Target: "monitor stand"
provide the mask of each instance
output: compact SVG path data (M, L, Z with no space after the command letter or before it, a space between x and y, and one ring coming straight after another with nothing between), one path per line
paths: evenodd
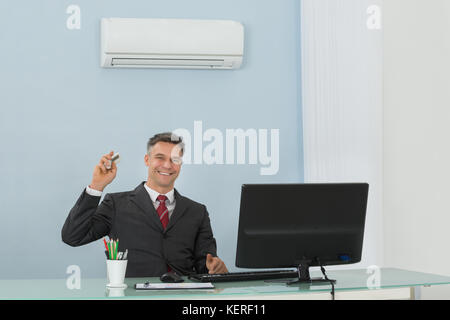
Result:
M325 269L321 266L322 273L324 274L324 278L311 278L310 275L309 270L311 261L306 260L302 260L304 261L301 261L297 268L298 272L298 279L292 280L287 282L286 284L289 285L300 283L311 284L330 283L335 284L337 280L328 279L328 278L325 273Z

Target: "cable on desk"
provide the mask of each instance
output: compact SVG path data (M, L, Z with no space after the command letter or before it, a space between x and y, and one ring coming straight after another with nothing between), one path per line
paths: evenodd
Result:
M331 296L332 294L332 300L335 300L335 290L334 286L335 280L331 280L327 277L325 269L321 263L320 264L320 260L319 262L321 271L325 279L325 280L329 281L332 287Z

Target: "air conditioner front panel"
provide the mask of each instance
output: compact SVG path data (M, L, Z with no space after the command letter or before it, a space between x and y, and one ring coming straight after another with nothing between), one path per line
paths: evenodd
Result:
M101 66L109 68L181 68L204 69L238 69L241 65L243 56L244 42L243 26L239 22L222 20L155 19L136 19L106 18L101 20Z
M235 21L217 20L198 20L176 19L135 19L109 18L107 19L102 19L103 50L105 54L126 54L130 53L137 54L159 54L163 55L170 54L197 55L242 55L243 51L243 25Z

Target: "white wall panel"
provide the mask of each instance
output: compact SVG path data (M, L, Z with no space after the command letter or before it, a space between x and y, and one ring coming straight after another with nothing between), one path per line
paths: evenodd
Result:
M382 46L381 15L381 1L351 0L303 0L301 7L302 67L302 92L305 177L305 182L366 182L370 183L368 208L362 261L359 266L382 265Z

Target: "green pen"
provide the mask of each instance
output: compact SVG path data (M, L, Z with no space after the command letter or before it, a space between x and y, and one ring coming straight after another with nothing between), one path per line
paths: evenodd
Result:
M109 252L109 259L112 260L112 249L111 242L108 242Z
M115 242L116 241L112 240L112 259L115 260Z

